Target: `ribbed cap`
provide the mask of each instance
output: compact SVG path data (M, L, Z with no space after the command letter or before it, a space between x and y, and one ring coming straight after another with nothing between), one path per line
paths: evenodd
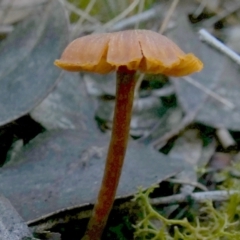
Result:
M162 74L179 77L200 71L203 67L203 63L191 53L185 54L178 46L165 36L149 30L127 30L125 31L88 35L75 40L68 45L64 51L60 59L53 62L59 67L69 71L85 71L98 73L102 73L102 74L117 70L120 66L124 66L131 70L138 70L144 73L157 74Z

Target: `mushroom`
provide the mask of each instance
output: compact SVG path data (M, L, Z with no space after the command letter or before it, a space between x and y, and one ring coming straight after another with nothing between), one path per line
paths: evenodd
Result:
M55 65L68 71L84 71L104 74L112 71L116 71L117 84L116 91L116 99L111 138L107 156L102 184L85 235L83 239L87 239L91 240L100 239L114 201L116 192L120 177L128 141L132 107L134 96L134 90L136 82L135 74L138 70L144 73L157 74L163 74L177 77L187 75L201 70L203 66L202 62L192 54L186 54L175 44L165 36L149 30L128 30L124 31L109 33L102 33L89 35L76 39L67 46L60 59L55 61Z

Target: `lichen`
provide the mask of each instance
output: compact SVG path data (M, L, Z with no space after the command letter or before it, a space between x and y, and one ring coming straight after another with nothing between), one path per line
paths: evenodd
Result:
M228 201L221 203L219 207L215 207L212 201L207 201L202 205L194 219L190 221L186 218L178 220L179 219L167 219L151 206L149 199L149 194L153 191L154 186L146 191L140 189L136 195L134 200L137 202L141 209L141 214L140 219L135 226L135 239L169 240L240 240L240 194L235 194L231 195Z

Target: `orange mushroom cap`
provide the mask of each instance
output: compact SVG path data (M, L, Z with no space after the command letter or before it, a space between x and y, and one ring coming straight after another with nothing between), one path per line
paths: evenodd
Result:
M130 70L138 70L145 73L156 74L163 74L171 76L184 76L199 71L203 68L203 63L196 57L192 54L185 54L178 46L165 36L149 30L128 30L124 31L109 33L104 33L89 35L76 39L67 46L60 59L55 61L55 65L69 71L85 71L99 73L108 73L117 69L121 66L125 66Z

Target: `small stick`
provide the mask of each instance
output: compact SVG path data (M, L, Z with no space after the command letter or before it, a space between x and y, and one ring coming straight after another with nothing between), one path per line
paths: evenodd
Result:
M217 190L215 191L195 192L188 195L182 194L178 194L170 196L151 199L150 198L150 202L151 204L156 206L162 204L172 204L188 202L189 200L193 200L199 203L202 203L208 200L215 201L224 201L228 200L231 195L236 194L240 194L240 192L236 190L224 191L226 190Z
M15 28L11 25L0 25L0 34L7 34L11 33L14 29Z
M201 29L199 32L201 40L206 42L210 45L214 47L226 55L239 65L240 65L240 58L238 54L234 52L234 51L218 40L208 32L204 29ZM232 137L227 129L223 128L220 128L216 130L216 134L218 138L222 145L225 149L231 146L235 146L236 144L235 140ZM229 107L233 108L234 106L232 103L225 99L224 99L221 97L220 99L217 95L218 99L218 100L224 101Z
M143 22L148 21L157 17L162 8L157 6L158 7L150 9L138 14L132 16L124 19L118 22L114 25L111 27L111 31L120 31L120 30L134 26L137 22L139 23Z
M153 90L152 91L152 96L161 97L167 97L165 96L173 95L175 92L175 88L171 85L169 86L165 86L159 89Z
M160 28L159 33L161 34L165 31L168 24L172 15L176 8L179 2L179 0L173 0L171 5L167 13L166 17L165 17L163 22Z
M84 23L85 19L85 17L84 16L80 16L80 17L76 24L75 24L73 29L74 29L71 33L72 39L76 34L77 33L78 33L81 28L82 30L82 24ZM90 0L90 1L87 6L84 12L89 15L91 14L89 14L96 2L96 0Z
M137 99L139 98L139 93L142 82L144 80L145 74L141 73L140 74L137 80L134 92L134 98Z
M12 5L14 1L15 0L9 0L8 3L7 3L2 15L0 17L0 23L3 24L4 24L4 20L11 10L12 9ZM1 8L3 7L5 6L1 6Z
M207 94L213 98L217 100L223 104L227 106L231 109L234 109L235 107L235 105L233 103L217 94L211 90L207 88L190 77L186 76L182 78L184 79L184 80L196 87L200 89Z
M223 128L220 128L216 130L216 135L218 138L218 139L223 147L225 149L226 149L232 146L236 146L236 142L231 135L227 129Z
M207 28L209 27L213 27L211 26L216 23L229 15L239 10L240 6L240 3L238 3L234 5L227 9L220 12L220 13L213 17L207 20L203 21L203 23L200 23Z
M177 127L156 140L152 143L154 147L154 148L159 149L165 145L169 140L177 135L182 131L190 124L192 123L199 111L202 107L204 103L207 99L207 94L206 97L200 105L192 112L191 112L184 117L181 122ZM217 94L217 99L219 99L229 106L231 109L231 107L234 108L235 107L232 103L227 100L222 98L218 95ZM212 91L211 91L208 88L207 91L208 92L210 91L210 94L212 97ZM190 79L190 82L196 83L195 81L191 81L191 77ZM187 78L189 81L189 78L184 77L185 81ZM201 86L199 87L202 88L202 85L200 84L196 84ZM214 95L216 95L215 92Z
M192 182L180 179L166 179L168 180L164 180L171 183L176 183L184 185L188 185L201 189L199 190L208 191L207 187L204 185L198 182Z
M75 7L74 5L67 1L63 0L59 0L68 10L73 12L77 14L78 16L82 17L88 21L93 24L95 24L99 25L101 23L98 20L79 8Z
M202 104L198 104L200 105L192 112L191 112L184 117L177 127L168 132L153 142L152 145L153 145L155 149L159 149L163 147L169 140L176 136L185 129L188 125L192 123L196 116L198 112L202 107L203 103ZM203 102L205 102L204 100Z
M142 12L143 12L145 3L145 0L140 0L139 6L138 9L138 14ZM134 29L138 29L139 27L139 22L138 20L135 24L135 25Z
M100 32L101 31L105 31L109 29L111 29L111 27L119 21L125 18L128 14L134 10L139 3L140 0L134 0L126 9L114 18L112 19L108 22L99 27L99 29L96 29L96 31L99 31L100 28Z
M207 2L207 0L203 0L201 1L199 6L193 14L193 15L195 18L199 16L203 11L206 6Z
M239 65L240 65L240 56L231 49L224 44L218 40L207 31L205 29L201 29L199 32L200 38L202 41L206 42L210 45L217 49L226 55Z

